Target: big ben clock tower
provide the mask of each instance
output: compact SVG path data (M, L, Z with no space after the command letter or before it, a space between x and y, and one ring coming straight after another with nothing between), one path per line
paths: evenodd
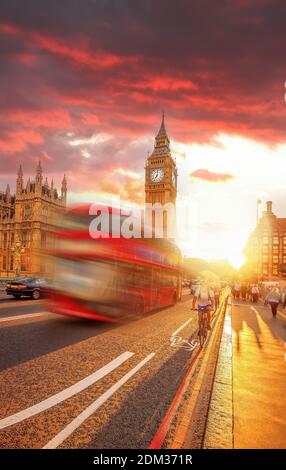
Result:
M175 216L175 210L177 191L177 169L176 164L171 154L170 147L170 141L165 128L165 123L164 114L163 112L161 125L158 133L155 139L155 143L153 152L147 159L145 169L145 203L154 204L158 203L164 206L170 203L173 205L173 214L164 211L163 216L163 226L164 238L167 238L168 226L170 223L174 228L176 223ZM154 232L154 219L155 215L153 213L152 222L153 230Z

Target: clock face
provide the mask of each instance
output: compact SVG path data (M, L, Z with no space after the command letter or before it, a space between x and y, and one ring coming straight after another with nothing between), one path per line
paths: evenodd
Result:
M156 183L161 182L164 176L164 171L161 169L153 169L150 174L150 178L152 182Z

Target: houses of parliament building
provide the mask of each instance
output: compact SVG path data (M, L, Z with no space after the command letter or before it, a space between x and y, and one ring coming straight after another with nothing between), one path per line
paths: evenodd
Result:
M56 211L65 209L66 205L67 191L67 184L66 177L63 177L60 194L56 189L52 181L48 184L47 178L43 182L43 177L41 163L39 162L36 171L35 180L31 181L29 177L25 185L24 183L22 167L19 168L16 182L16 193L12 195L8 184L5 192L0 192L0 278L30 275L43 275L45 272L45 267L41 257L41 250L49 247L50 240L49 233L54 215Z

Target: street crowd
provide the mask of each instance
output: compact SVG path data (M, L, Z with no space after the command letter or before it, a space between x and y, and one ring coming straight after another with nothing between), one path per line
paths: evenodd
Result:
M258 284L242 283L237 281L231 286L232 296L234 300L250 301L256 303L261 299L266 307L268 304L271 308L272 313L275 318L279 305L284 309L286 308L286 286L280 287L279 282L269 283L264 283L262 282Z
M230 287L233 300L250 301L248 302L257 303L260 299L264 304L264 306L270 306L273 316L276 317L279 306L286 310L286 284L284 287L280 286L278 282L270 282L250 283L235 281ZM207 282L195 283L191 282L189 286L191 295L193 299L193 310L195 310L196 304L206 306L208 305L215 310L219 307L222 288L219 284L211 284Z

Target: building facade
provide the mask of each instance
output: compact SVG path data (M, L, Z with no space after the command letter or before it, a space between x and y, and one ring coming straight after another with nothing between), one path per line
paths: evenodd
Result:
M153 151L147 159L145 169L145 204L154 204L158 203L162 205L167 205L171 203L173 210L168 211L164 209L163 216L163 228L164 238L167 238L168 230L168 224L176 225L176 208L177 186L177 179L178 175L177 170L176 163L171 154L170 147L170 141L165 128L165 122L164 115L163 113L160 129L155 139L155 143ZM152 223L153 231L154 233L156 215L154 210L152 217Z
M11 195L9 184L4 193L0 193L0 277L10 277L32 275L36 276L43 275L47 272L47 267L42 256L43 250L50 247L52 242L50 231L55 213L59 211L65 210L67 194L67 183L65 175L62 182L60 195L54 185L52 180L50 186L46 178L44 183L40 161L36 170L35 180L31 182L29 178L24 186L22 166L19 167L16 183L16 190L15 194Z
M272 202L268 200L266 208L255 229L252 233L246 245L245 252L249 268L254 272L260 280L280 279L286 276L286 218L279 218L272 212Z

